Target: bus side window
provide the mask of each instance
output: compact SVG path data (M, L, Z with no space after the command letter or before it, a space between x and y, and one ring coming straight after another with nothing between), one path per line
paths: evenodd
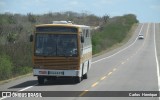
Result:
M81 43L84 43L84 37L85 36L81 35Z
M88 30L86 30L86 37L89 38L90 36L90 31Z

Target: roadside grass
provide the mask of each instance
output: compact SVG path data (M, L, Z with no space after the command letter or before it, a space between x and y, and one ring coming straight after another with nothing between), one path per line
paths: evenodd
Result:
M126 36L122 41L122 42L114 44L110 47L106 49L102 50L99 52L93 55L93 57L95 57L103 54L109 52L122 46L128 42L134 33L136 29L138 26L138 24L134 24L131 29Z
M128 18L128 15L120 17L115 21L110 21L102 26L101 26L100 30L93 32L92 36L92 40L93 54L96 54L109 49L115 45L121 44L123 41L128 40L126 39L132 36L129 34L131 34L130 30L131 30L135 23L137 23L137 22L136 18L133 17L132 19L128 20L129 19L125 17L127 16Z
M26 43L22 45L15 44L7 45L8 46L2 45L0 45L0 73L0 81L8 80L9 79L19 76L33 72L32 71L32 67L30 66L32 62L31 61L31 52L30 48L29 44L26 44Z

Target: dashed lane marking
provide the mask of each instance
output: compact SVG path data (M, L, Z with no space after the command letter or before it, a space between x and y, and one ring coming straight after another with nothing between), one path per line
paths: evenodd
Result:
M105 76L103 76L100 80L102 81L103 80L107 77Z
M108 76L112 74L112 72L110 72L109 71Z
M90 90L85 90L78 96L81 97L89 91Z
M125 62L120 63L123 64L125 64Z
M114 68L113 71L116 71L118 69Z
M95 82L97 83L95 83L90 87L94 87L100 82Z

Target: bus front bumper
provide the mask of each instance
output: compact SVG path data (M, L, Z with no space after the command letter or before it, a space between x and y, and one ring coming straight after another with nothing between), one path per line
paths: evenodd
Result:
M33 69L33 75L36 76L55 76L59 77L60 76L73 77L79 76L80 78L81 74L79 70L55 70L41 69Z

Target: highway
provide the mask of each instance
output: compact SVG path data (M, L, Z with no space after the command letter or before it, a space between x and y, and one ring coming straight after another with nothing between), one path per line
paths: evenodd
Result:
M37 80L37 78L30 75L16 80L11 81L7 83L3 84L0 85L0 91L79 91L78 97L53 97L37 98L41 100L45 100L43 99L52 100L88 100L95 100L99 99L104 100L160 100L159 99L158 97L101 97L96 97L96 95L89 97L82 97L90 93L89 91L159 91L160 87L159 65L160 61L160 24L154 23L142 23L140 24L139 24L132 37L125 45L114 50L93 58L92 61L92 65L91 69L89 73L88 79L84 79L81 83L75 84L73 80L71 79L58 79L55 81L49 81L44 85L38 85ZM33 99L34 100L36 98L19 98L15 97L17 98L2 98L0 99L9 100L19 100L24 99L29 100ZM144 35L144 39L140 40L137 38L139 33Z

